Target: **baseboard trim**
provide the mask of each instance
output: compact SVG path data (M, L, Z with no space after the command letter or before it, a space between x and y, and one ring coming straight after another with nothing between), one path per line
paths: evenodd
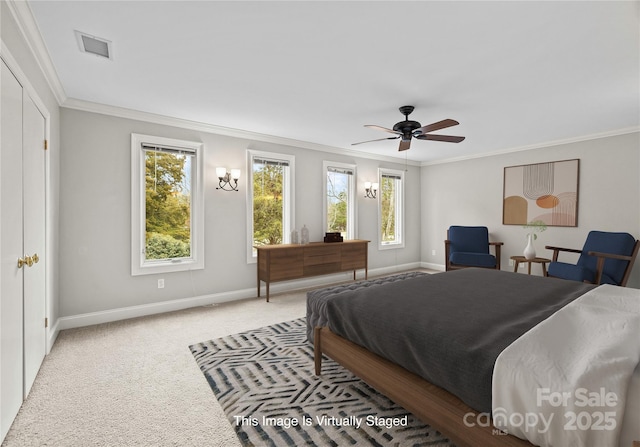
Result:
M190 308L247 299L260 299L264 300L264 284L261 297L257 298L256 289L252 288L204 295L134 306L62 317L58 318L49 334L49 351L53 344L59 332L63 330L76 328L169 312ZM272 295L280 293L323 286L353 280L352 272L342 273L308 278L300 280L280 282L271 284L270 291ZM369 277L392 274L397 272L422 268L421 262L412 263L368 270ZM364 273L358 270L356 280L364 280Z
M58 319L49 329L47 333L46 348L46 353L48 356L59 334L60 330L60 319Z
M444 264L437 264L433 263L421 262L420 265L421 268L434 270L439 271L445 271L446 269Z
M58 324L59 330L63 330L111 322L186 309L189 308L209 305L255 297L255 289L244 289L235 291L212 294L140 305L94 312L58 318Z

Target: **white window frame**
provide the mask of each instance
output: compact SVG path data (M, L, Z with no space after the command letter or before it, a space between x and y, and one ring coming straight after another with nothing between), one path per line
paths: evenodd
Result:
M246 201L247 205L247 263L257 263L257 255L253 249L253 166L255 158L261 159L286 161L288 164L288 169L284 176L283 183L283 244L291 242L291 233L295 226L295 156L293 155L262 151L254 150L247 150L247 169L246 184L247 197Z
M204 189L203 185L204 149L204 143L131 133L131 140L131 234L131 272L132 276L204 269ZM145 152L143 148L143 143L147 145L183 149L195 153L192 167L191 202L191 258L146 261L144 254L146 240L145 235L146 226L145 205L146 196L145 191Z
M348 184L347 209L347 224L346 239L357 239L357 225L356 218L357 214L356 185L356 165L344 163L328 161L323 161L323 227L327 232L327 212L328 208L327 193L328 182L327 177L328 173L331 168L339 169L347 171L351 171Z
M404 216L405 212L404 199L404 183L405 171L386 168L378 168L378 175L379 182L378 199L378 250L384 250L389 249L404 248L405 244L404 229ZM383 181L382 180L383 176L391 176L398 177L395 187L396 191L395 221L396 240L393 242L383 242L381 230L382 218L382 208L381 206Z

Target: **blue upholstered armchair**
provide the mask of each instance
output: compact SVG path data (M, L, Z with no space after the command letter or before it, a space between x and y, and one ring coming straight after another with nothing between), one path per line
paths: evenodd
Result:
M553 250L553 257L548 269L548 276L596 284L609 284L625 286L629 277L640 246L640 242L631 235L627 233L592 231L589 234L582 250L547 246L545 248ZM558 262L559 251L581 254L576 264Z
M447 232L447 238L445 241L445 258L447 271L461 268L472 267L477 267L495 269L500 270L500 258L502 242L489 242L488 227L476 226L451 226ZM495 256L490 253L489 246L494 246L495 252Z

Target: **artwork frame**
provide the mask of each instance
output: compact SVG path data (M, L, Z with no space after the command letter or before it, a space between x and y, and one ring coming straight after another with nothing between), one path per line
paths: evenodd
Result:
M579 159L564 160L522 165L505 167L503 179L503 225L525 225L530 222L537 221L544 222L546 226L578 227L579 163Z

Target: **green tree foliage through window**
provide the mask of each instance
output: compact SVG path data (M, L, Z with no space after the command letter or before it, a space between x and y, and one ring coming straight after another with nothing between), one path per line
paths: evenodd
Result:
M381 219L381 239L382 243L392 243L397 241L396 223L397 211L397 184L399 178L392 176L383 175L381 179L380 192L380 205L381 209L380 213Z
M191 169L193 156L189 154L145 150L145 211L146 229L145 258L151 260L191 257Z
M270 245L283 243L283 188L284 172L285 166L260 162L254 162L253 169L253 235L254 245Z
M332 171L327 171L327 232L339 232L346 237L347 228L348 184L349 178L349 174Z

